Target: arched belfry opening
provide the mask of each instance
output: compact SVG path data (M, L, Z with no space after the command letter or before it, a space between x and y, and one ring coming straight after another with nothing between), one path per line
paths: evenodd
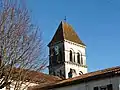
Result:
M72 62L72 58L73 58L72 54L73 54L72 50L70 50L69 56L70 58L71 63Z
M77 63L81 64L80 63L80 53L78 51L77 56Z

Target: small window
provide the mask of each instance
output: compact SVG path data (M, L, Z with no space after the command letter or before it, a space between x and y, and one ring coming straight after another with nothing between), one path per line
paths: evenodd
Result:
M62 70L60 70L60 76L62 76Z
M70 49L70 60L72 63L72 51Z
M77 53L77 63L81 64L80 63L80 55L81 54Z
M54 71L53 73L54 77L56 74Z

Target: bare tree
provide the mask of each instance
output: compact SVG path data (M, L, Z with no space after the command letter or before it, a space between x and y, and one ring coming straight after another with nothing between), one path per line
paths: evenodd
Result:
M29 85L29 83L32 82L31 78L29 78L32 71L39 71L45 68L46 64L46 60L44 58L43 54L43 50L41 34L38 27L35 26L31 23L29 13L27 9L25 7L21 6L20 1L22 0L1 0L0 9L0 89L1 89L12 83L14 90L21 90L21 86L23 90L24 89ZM24 87L22 86L24 83ZM28 83L26 83L26 82L30 82Z

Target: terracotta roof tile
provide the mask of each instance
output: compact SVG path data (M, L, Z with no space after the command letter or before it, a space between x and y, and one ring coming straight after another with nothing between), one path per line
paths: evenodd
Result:
M56 76L45 74L37 71L33 71L32 69L32 71L25 69L15 68L15 67L10 71L12 71L11 75L11 79L14 80L18 80L20 76L22 78L19 80L23 80L28 81L34 83L41 84L42 82L42 84L46 83L44 84L50 83L54 83L58 81L62 80L62 79ZM6 72L9 72L9 68L6 68L4 72L4 75L8 74L7 75L9 74Z
M89 81L101 79L109 77L120 76L120 66L115 67L109 68L103 70L99 70L97 71L84 74L77 77L72 78L61 81L55 84L49 85L43 88L44 89L53 88L62 87L75 84L79 84L83 82L89 82Z
M68 40L74 42L85 46L85 45L80 39L72 27L72 26L67 23L62 21L59 26L56 32L51 41L48 45L49 46L54 44L58 42L65 41L63 40Z
M32 82L37 82L41 84L41 82L45 84L46 83L54 83L58 81L61 81L62 79L56 76L46 74L39 72L33 71L31 71L29 72L27 77L28 77L32 80L34 81Z
M64 39L74 42L80 44L85 45L80 39L72 27L72 26L65 22L61 22L63 23L63 29Z

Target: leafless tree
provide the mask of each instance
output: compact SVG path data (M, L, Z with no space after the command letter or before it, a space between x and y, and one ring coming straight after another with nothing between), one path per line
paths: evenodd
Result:
M44 59L43 52L43 45L41 36L41 32L40 32L38 27L37 27L31 23L29 13L27 9L25 8L23 4L21 4L21 0L1 0L0 3L0 89L1 89L8 86L8 85L12 84L14 90L21 90L21 86L23 90L24 89L30 84L26 83L27 82L31 83L32 81L32 79L30 78L29 78L32 71L39 71L45 68L46 64L46 59ZM24 87L22 86L24 83Z

